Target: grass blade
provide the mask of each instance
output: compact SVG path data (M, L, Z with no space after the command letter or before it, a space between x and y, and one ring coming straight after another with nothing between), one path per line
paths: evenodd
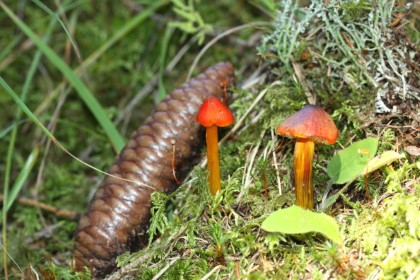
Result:
M12 98L18 105L21 110L46 134L49 138L55 142L56 142L55 138L50 132L37 118L26 105L19 97L10 87L2 77L0 75L0 84Z
M159 74L158 87L157 96L155 96L155 102L158 103L163 99L164 99L167 93L166 92L163 80L164 71L166 67L166 64L168 53L169 44L173 34L174 28L167 26L163 39L163 41L161 45L160 55L159 70Z
M6 212L8 211L19 194L23 186L31 172L32 169L37 160L39 153L39 148L36 146L32 151L30 155L27 159L14 184L13 187L10 192L8 199L6 203Z
M69 32L66 27L64 23L56 13L55 13L44 4L38 0L31 0L35 3L42 9L46 12L51 16L53 17L59 22L67 36L67 37L71 43L76 54L79 58L81 57L80 54L79 50L77 46Z

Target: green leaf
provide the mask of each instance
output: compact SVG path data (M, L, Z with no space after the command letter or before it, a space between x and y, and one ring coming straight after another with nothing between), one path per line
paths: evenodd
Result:
M303 209L303 208L294 205L285 209L281 209L270 214L264 221L261 226L262 229L269 232L277 232L287 234L300 234L312 232L321 233L334 242L340 244L343 242L340 234L338 225L333 218L323 213L318 213Z
M368 138L352 144L352 145L345 149L341 151L331 159L327 167L327 171L328 175L332 178L333 182L337 184L342 184L352 180L365 170L367 163L372 159L376 152L378 145L378 138Z

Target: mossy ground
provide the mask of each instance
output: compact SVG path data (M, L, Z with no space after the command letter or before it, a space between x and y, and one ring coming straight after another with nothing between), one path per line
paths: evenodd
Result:
M419 71L412 62L417 60L418 15L408 15L393 27L393 22L413 8L403 1L391 6L380 5L388 1L361 1L316 1L306 10L285 0L277 14L270 1L221 1L217 4L207 1L196 2L195 7L205 22L214 28L206 36L205 43L222 31L241 24L273 18L273 28L249 28L224 38L206 52L199 65L210 65L220 60L231 60L238 70L236 88L232 89L235 102L231 106L240 125L234 132L225 131L227 136L221 144L222 192L213 198L208 191L207 172L203 166L195 167L188 179L177 191L169 195L155 194L150 245L137 253L122 255L117 261L126 274L138 279L151 279L161 272L161 279L314 279L415 279L419 277L420 233L420 168L417 156L407 152L406 147L418 145L419 103L415 96ZM379 137L379 153L390 149L405 153L406 158L356 180L326 213L336 218L345 241L341 247L318 235L287 235L267 233L260 229L261 222L273 211L292 205L294 201L292 170L293 141L277 137L274 133L276 126L289 115L298 110L312 98L330 113L340 130L339 145L316 147L314 182L317 204L340 189L337 184L327 193L329 178L325 170L333 154L355 141L368 137ZM201 47L194 42L178 64L170 73L162 70L193 37L185 31L175 30L169 41L165 41L166 24L177 17L169 4L135 30L126 34L82 74L83 79L117 125L118 129L127 137L153 109L154 101L183 81L190 66ZM7 242L10 279L37 274L46 279L89 278L71 271L71 253L76 222L17 202L8 213ZM64 78L46 59L42 59L32 83L26 103L51 130L60 142L76 156L105 171L115 159L111 144L83 103L71 89L58 89L55 98L48 99ZM19 196L80 213L84 211L89 197L103 176L73 160L53 145L49 147L41 132L24 119L13 151L12 184L34 147L40 147L40 154ZM48 44L74 68L96 51L134 15L141 11L145 1L106 1L97 3L60 1L67 14L62 18L81 55L66 51L70 43L61 26L55 25ZM21 90L27 70L37 50L4 14L0 13L2 25L0 40L0 74L18 94ZM9 4L37 34L44 34L52 18L38 4ZM10 138L9 126L16 124L14 103L0 89L0 116L2 120L0 154L7 155ZM157 79L152 91L122 117L132 98L153 79ZM0 163L0 174L6 174L6 159ZM385 107L392 111L374 113ZM54 3L48 3L51 10L57 9ZM364 194L367 185L371 197ZM164 53L162 44L168 44ZM121 274L110 276L119 279Z

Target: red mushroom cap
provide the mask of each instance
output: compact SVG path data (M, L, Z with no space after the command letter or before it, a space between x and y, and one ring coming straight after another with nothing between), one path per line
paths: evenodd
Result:
M323 109L318 106L312 105L306 105L306 106L287 119L277 128L276 133L289 138L298 138L309 139L317 143L330 144L334 144L338 136L338 130L335 124L331 118Z
M215 125L221 127L228 126L234 122L234 117L232 113L227 106L214 96L209 96L203 103L197 115L196 119L199 123L205 127L209 127Z

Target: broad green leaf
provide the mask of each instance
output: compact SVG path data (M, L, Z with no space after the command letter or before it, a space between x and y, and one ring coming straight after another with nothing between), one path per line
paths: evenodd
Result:
M269 232L277 232L287 234L300 234L312 232L321 233L334 242L340 244L343 242L340 234L338 225L333 218L323 213L318 213L303 209L303 208L294 205L285 209L281 209L270 214L264 221L261 226L262 229Z
M363 140L359 141L344 149L334 156L330 161L327 167L327 171L328 175L332 178L333 182L337 184L342 184L352 180L365 170L367 164L374 156L376 152L378 145L378 138L368 138Z
M385 151L380 155L375 157L368 162L360 173L350 180L347 183L340 191L328 198L322 208L322 209L326 209L336 202L339 196L343 194L343 193L351 183L353 181L359 176L364 176L382 167L391 163L396 160L400 159L405 158L405 154L400 154L394 151Z

